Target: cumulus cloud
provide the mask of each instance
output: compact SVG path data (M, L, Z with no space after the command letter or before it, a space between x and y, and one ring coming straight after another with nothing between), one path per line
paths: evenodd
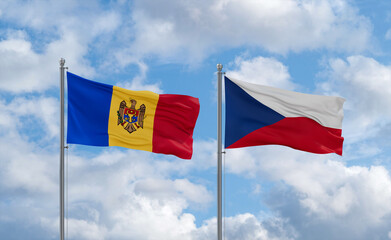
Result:
M3 1L0 6L4 11L2 18L7 21L11 21L21 26L43 31L42 33L51 35L53 37L61 31L66 30L72 30L80 32L86 31L81 38L87 38L98 35L102 33L114 30L118 25L120 21L120 16L115 12L98 3L99 2L89 1L81 2L73 0L69 1L67 5L61 5L57 2L53 0L44 2L38 1L23 2L25 1ZM79 23L83 21L83 25Z
M389 124L391 124L391 112L388 104L391 100L391 66L383 64L372 58L357 55L348 57L346 60L342 59L331 59L328 64L328 69L323 73L327 81L320 83L320 89L326 93L339 95L347 99L345 106L344 134L348 143L353 143L378 136L382 136L386 137Z
M40 217L42 216L53 217L53 211L57 211L58 197L55 197L58 189L58 155L52 153L49 149L58 149L53 141L52 129L51 124L56 125L56 122L47 125L46 121L52 121L53 106L50 98L19 98L7 103L2 99L0 104L0 166L0 208L3 216L0 220L5 227L0 228L1 236L8 236L9 228L13 228L17 238L29 238L25 235L27 231L34 235L45 235L50 233L47 229L41 228ZM20 224L25 221L29 222L29 224ZM46 132L48 137L44 136Z
M0 3L0 8L4 9L6 14L2 15L2 20L13 23L15 28L21 27L26 30L18 30L10 29L4 33L0 41L0 52L3 57L0 62L0 90L16 93L32 92L36 91L41 92L58 85L58 62L61 57L66 59L66 65L74 72L88 76L92 76L95 72L86 58L89 48L93 46L91 41L108 33L112 33L119 25L119 15L113 12L103 10L99 5L69 2L64 7L54 1L45 2L33 1L27 3L18 1ZM80 15L73 15L74 11L79 11Z
M295 88L295 84L290 81L290 75L287 67L277 60L273 58L268 58L260 56L250 59L245 59L241 57L237 57L232 65L227 68L233 68L226 72L226 76L240 80L257 84L265 85L283 88L291 90Z
M190 182L186 179L167 180L161 179L146 179L137 182L134 189L135 193L143 193L143 195L160 200L163 199L177 198L181 196L196 204L209 203L213 200L211 196L205 187L196 185Z
M116 54L117 63L119 63L122 67L126 67L128 65L133 64L139 67L139 73L132 79L128 81L122 81L117 83L116 86L122 87L127 89L131 89L136 91L141 90L146 90L154 92L159 94L163 93L163 91L160 86L161 85L160 83L148 84L146 81L148 69L148 66L142 61L135 58L135 57L122 52Z
M50 147L56 147L51 142L57 134L58 124L55 118L56 109L55 104L58 102L52 98L35 98L31 99L25 98L17 98L7 104L4 101L0 102L0 125L2 130L0 132L0 139L1 143L0 147L2 167L0 171L1 185L5 188L17 189L20 188L30 192L52 192L55 188L55 173L53 173L53 165L48 164L52 158L50 154L39 151L47 147L40 147L37 144L41 143ZM34 140L37 142L29 142Z
M325 48L340 51L355 52L365 50L370 40L371 27L367 19L360 15L354 7L343 1L325 0L314 2L287 1L257 2L215 0L211 2L207 1L171 1L167 3L159 3L147 1L137 1L132 5L130 17L124 12L112 10L122 8L129 8L128 4L122 3L111 4L109 9L98 3L71 1L65 6L58 5L55 1L46 2L34 1L26 3L20 1L2 2L0 8L4 9L2 19L32 31L17 35L9 34L0 40L0 51L4 57L0 69L0 89L16 93L34 91L42 91L57 85L58 71L58 59L64 57L70 70L90 78L96 74L86 57L91 49L104 58L96 60L102 69L110 69L114 70L135 64L141 72L128 83L119 83L124 86L136 89L144 88L158 92L162 92L158 84L145 84L145 77L147 67L143 60L152 56L159 56L166 61L186 59L187 63L197 62L217 49L247 45L263 48L271 52L284 53L291 51ZM112 50L108 51L106 46L112 46ZM293 20L298 24L292 25Z
M303 207L308 209L312 213L323 219L332 219L360 212L361 217L367 219L366 224L375 224L380 223L383 218L391 213L391 205L387 204L391 197L391 180L388 172L383 166L361 167L357 166L347 167L340 162L324 159L324 160L308 158L307 161L303 155L298 159L286 158L280 161L278 160L263 162L262 169L263 170L292 186L302 195L299 198Z
M372 166L368 167L354 166L348 167L330 155L314 155L279 146L265 146L236 150L228 150L226 155L227 171L256 179L268 180L276 183L270 191L262 191L262 197L266 199L267 205L283 219L289 220L283 229L293 228L295 232L299 233L299 239L312 239L314 229L335 229L331 232L323 231L316 232L320 239L367 239L387 234L391 218L391 190L391 178L389 172L382 166ZM246 161L236 161L242 158Z
M226 239L243 239L266 240L290 240L295 239L297 235L293 229L283 229L285 224L283 219L277 218L269 219L263 222L252 214L246 213L223 219L225 223L225 230L223 234ZM200 240L207 239L212 239L216 238L216 233L217 223L216 218L213 218L204 222L202 226L198 229L193 232L194 236L192 239Z
M0 90L14 93L41 92L58 86L59 58L65 58L66 64L70 71L89 78L117 72L130 65L135 65L140 71L134 77L120 81L117 85L136 90L149 90L159 93L163 92L159 83L151 84L146 83L146 76L148 67L143 60L123 51L122 41L129 43L130 36L124 36L129 24L120 20L126 16L121 15L120 11L115 11L115 7L121 7L122 3L113 4L113 10L95 2L68 1L65 7L60 5L55 1L49 1L44 3L39 1L31 1L27 3L20 1L0 2L0 8L6 10L2 18L5 22L12 22L12 27L0 33L0 52L3 57L0 61ZM94 62L86 59L91 55L92 49L94 53ZM97 65L98 71L90 66ZM20 26L24 30L17 30Z
M153 1L135 1L132 18L134 22L134 29L136 33L134 41L130 45L130 51L136 55L153 54L167 58L177 58L184 54L189 59L201 59L211 53L215 48L234 47L245 45L260 47L272 52L283 53L290 51L298 51L325 48L340 51L356 52L367 49L372 29L368 19L360 15L356 9L346 1L297 1L293 0L267 1L259 1L216 0L212 1L174 1L157 3Z
M41 97L17 97L13 99L9 103L1 102L0 107L4 113L2 117L7 119L0 124L9 125L13 125L17 128L12 128L20 132L26 131L33 136L32 131L37 131L37 135L39 133L38 128L44 133L43 139L49 140L59 135L59 123L58 119L59 115L59 103L58 99L50 97ZM15 119L19 119L19 121L14 121Z
M83 56L86 52L87 48L80 43L78 38L72 34L68 34L61 39L50 42L46 47L43 53L39 53L33 49L32 43L23 35L19 37L11 36L4 40L0 41L0 53L4 56L0 61L0 90L3 90L14 93L35 92L40 92L59 85L59 59L64 56L71 64L66 64L74 66L73 70L89 75L93 73L92 68L83 60Z

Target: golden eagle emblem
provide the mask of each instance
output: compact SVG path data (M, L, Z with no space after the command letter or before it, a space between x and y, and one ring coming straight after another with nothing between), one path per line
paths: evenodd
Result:
M143 104L140 105L139 109L136 109L136 107L137 101L134 99L130 99L130 103L131 105L129 108L126 104L126 101L124 100L120 103L118 112L117 113L118 118L117 125L122 125L124 129L131 133L135 131L140 128L144 128L143 127L145 116L146 106Z

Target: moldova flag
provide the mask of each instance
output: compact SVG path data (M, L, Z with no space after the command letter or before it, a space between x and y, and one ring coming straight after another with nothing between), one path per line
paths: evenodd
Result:
M253 84L225 77L226 120L225 143L225 148L237 148L260 145L268 145L272 144L288 146L292 148L304 151L321 154L328 153L335 153L342 155L343 140L342 133L343 105L345 99L338 97L313 95L294 92L271 87Z
M97 146L116 146L147 151L156 153L171 154L184 159L192 159L193 132L200 109L199 100L191 96L167 94L158 94L148 91L133 91L114 86L88 80L68 72L67 76L68 90L68 114L67 143Z

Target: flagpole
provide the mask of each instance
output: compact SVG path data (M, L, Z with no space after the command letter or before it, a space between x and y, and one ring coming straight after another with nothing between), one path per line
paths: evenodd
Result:
M217 222L218 240L222 240L222 71L223 65L221 64L217 64L217 68L218 72L217 74L218 86L218 128L217 135L218 133L217 142L218 147L217 156L217 162L218 170L217 174L218 192L218 213Z
M61 58L60 61L60 113L60 166L60 174L59 172L60 180L60 233L60 240L64 240L64 150L65 146L64 141L64 74L65 66L64 68L65 60L66 59Z

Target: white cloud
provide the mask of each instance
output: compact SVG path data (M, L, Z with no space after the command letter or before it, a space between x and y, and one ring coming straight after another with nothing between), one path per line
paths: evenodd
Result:
M35 91L43 91L59 85L59 58L64 57L67 61L67 66L74 66L71 70L92 75L93 70L86 64L82 58L86 51L86 46L82 46L76 36L70 33L59 40L55 40L48 44L43 53L38 53L34 51L31 42L24 38L25 34L23 34L17 38L17 36L11 36L10 38L0 41L0 53L3 56L0 61L0 89L14 93L30 92Z
M70 218L66 221L68 228L65 229L65 239L73 239L94 240L101 240L105 239L106 231L105 226L100 226L96 222ZM49 232L54 236L52 237L56 236L59 228L59 223L57 218L51 218L43 217L40 219L40 223L43 228L49 229Z
M301 204L311 212L321 218L332 219L352 214L356 214L359 210L361 216L367 220L367 225L380 223L383 218L391 213L391 206L386 202L391 200L391 182L389 174L385 168L380 166L368 168L355 166L351 167L346 167L336 161L299 160L303 162L286 159L283 161L277 161L264 163L266 172L272 171L276 177L282 179L302 194L300 198Z
M261 47L273 52L284 53L290 51L324 48L345 51L360 51L365 49L370 37L371 27L367 20L363 17L351 6L344 1L324 0L314 3L293 1L251 2L232 0L228 1L216 0L212 2L190 1L186 2L174 1L160 3L145 1L136 1L132 7L131 16L110 10L97 3L74 1L68 2L66 6L58 5L56 1L45 2L33 1L26 3L20 1L2 2L0 6L4 10L3 19L30 30L28 34L24 32L21 36L10 35L0 41L0 51L4 57L0 69L0 89L16 93L34 91L43 91L59 84L52 79L58 79L58 60L63 56L70 70L87 77L93 77L95 72L85 58L92 48L102 59L95 59L102 68L114 70L132 64L139 66L140 74L133 78L130 83L119 84L132 89L147 89L162 93L159 84L145 84L146 65L141 59L156 55L168 61L187 59L187 63L197 62L218 49L246 45ZM110 9L127 8L127 3L112 4ZM264 65L269 64L278 68L274 62L264 60ZM279 80L285 75L278 75ZM292 20L298 23L292 25ZM112 47L109 52L108 46Z
M45 133L46 140L48 140L59 135L59 102L57 99L49 97L33 97L29 98L23 97L16 97L7 105L0 106L6 111L15 119L19 118L20 119L16 124L18 127L19 131L37 130L37 127L42 129ZM15 124L14 120L9 123ZM34 122L33 117L37 119Z
M18 25L41 31L45 34L58 34L62 30L76 31L80 33L84 33L82 37L89 37L98 35L102 33L112 31L117 28L120 21L120 15L113 11L106 8L97 2L91 1L84 1L82 2L74 0L68 1L66 5L57 4L59 3L54 0L43 2L37 0L26 2L18 0L20 1L4 1L0 3L0 7L4 10L3 19L6 21L10 21Z
M251 152L244 148L239 148L232 151L227 149L226 151L227 153L225 157L226 157L226 166L229 171L233 173L241 175L243 174L251 177L255 177L259 168L257 159L252 156Z
M53 170L56 166L48 163L52 162L52 156L44 149L57 146L51 142L54 136L57 136L58 123L55 114L57 109L54 105L58 102L52 98L17 98L8 103L0 102L0 125L2 130L0 132L0 147L2 167L0 171L1 185L5 188L17 189L20 188L30 192L40 192L49 193L55 189L56 175ZM36 142L30 142L30 138L37 138ZM42 148L38 145L42 143Z
M130 81L125 81L119 82L115 85L121 87L128 89L131 89L136 91L139 90L146 90L154 92L159 94L163 93L163 91L160 86L160 83L150 84L146 83L146 79L147 75L148 67L145 63L137 59L133 56L122 52L116 54L116 58L117 62L122 67L124 67L130 64L134 64L137 65L140 71L138 75L137 75ZM112 63L108 63L106 64L110 64Z
M121 50L116 52L117 49L123 49L121 41L129 42L125 40L121 30L122 22L120 13L113 10L107 10L102 6L94 2L88 2L70 1L64 6L59 5L55 0L44 3L37 1L26 3L14 1L0 3L0 7L7 10L3 18L6 21L12 22L15 29L23 25L23 30L8 29L0 40L0 53L3 57L0 61L0 89L13 93L40 92L59 86L59 59L64 58L70 71L87 78L91 78L97 75L96 70L91 67L92 64L100 64L99 71L105 74L115 72L129 65L135 65L140 69L140 73L131 79L127 79L117 84L124 87L139 90L149 90L159 93L163 92L158 84L149 84L145 82L148 68L144 62L125 53ZM86 58L94 51L93 63ZM126 24L122 27L126 29Z
M388 103L391 102L391 66L383 64L371 58L358 55L349 57L345 60L341 59L330 59L328 69L324 74L328 80L319 85L321 89L328 94L333 95L339 95L347 99L344 107L345 111L345 116L343 130L347 143L352 143L369 139L382 133L391 122L391 111Z
M297 233L292 229L282 229L286 227L283 219L276 218L267 220L263 222L256 217L252 214L248 213L243 213L245 214L241 214L223 219L225 223L225 230L223 234L228 239L270 240L291 240L296 239ZM217 236L216 230L217 226L217 222L216 218L213 218L204 222L202 226L198 229L193 232L193 239L201 240L206 239L215 239Z
M226 75L243 81L259 84L278 87L292 90L296 87L290 80L290 76L287 67L277 60L272 58L267 58L259 56L248 60L244 59L240 57L236 58L233 65L233 69L226 72ZM232 66L228 66L229 69Z
M262 176L274 181L282 181L293 188L298 193L297 197L302 207L312 214L322 219L335 219L341 217L349 217L356 214L362 215L360 217L367 219L367 224L375 224L380 223L385 216L391 215L391 207L388 203L391 199L391 179L389 173L384 167L380 166L363 167L357 166L347 167L342 163L334 160L330 160L331 155L316 155L305 153L285 147L275 146L262 146L249 148L228 150L226 155L227 171L253 178L257 176Z
M180 197L187 199L191 202L198 204L206 204L210 203L213 199L211 195L204 186L196 185L190 182L186 179L167 180L161 179L153 179L149 178L149 179L140 180L135 184L134 188L135 193L140 193L151 198L159 200L168 199L174 199Z
M72 72L77 72L85 76L92 76L94 72L89 63L85 58L94 40L104 35L112 37L112 33L117 29L120 23L120 17L116 12L102 10L99 5L90 3L83 3L75 1L67 2L65 7L55 1L44 2L32 1L26 3L21 1L1 2L0 7L6 10L2 20L12 22L15 29L21 26L26 30L16 30L9 29L7 35L0 40L0 52L3 57L0 62L0 90L18 93L37 91L43 91L59 85L59 58L66 58L66 64Z
M311 231L319 228L334 229L333 232L322 232L323 239L370 239L376 231L383 234L387 231L391 218L391 178L389 172L382 166L374 166L368 167L354 166L348 167L344 164L333 159L334 155L314 155L279 146L264 146L241 149L240 151L235 149L226 151L227 172L234 172L246 177L268 179L275 183L283 182L282 188L278 188L278 183L267 196L263 194L262 196L273 211L278 212L280 217L290 220L286 227L291 226L302 235L302 239L310 239ZM238 173L237 169L244 169ZM247 161L240 162L241 158ZM364 223L361 219L365 219Z
M114 211L112 217L115 223L108 236L109 239L128 239L130 235L134 239L187 239L191 239L188 233L196 228L194 221L195 219L193 215L182 212L185 206L183 201L179 199L170 201L162 201L155 199L150 199L137 195L130 198L131 200L123 206L123 208Z
M130 44L130 52L136 55L153 54L167 58L191 59L195 61L199 60L220 48L247 45L260 47L272 52L282 53L312 49L325 48L340 51L356 52L367 49L370 39L372 28L368 20L359 14L357 10L345 1L325 0L315 2L290 0L268 1L258 1L217 0L208 2L192 1L174 1L157 3L153 1L135 1L132 18L134 22L135 36L134 42Z
M83 220L73 219L69 219L68 222L68 228L72 230L68 232L68 237L71 239L77 239L96 240L103 240L105 235L105 227L100 226L95 222L91 222Z

